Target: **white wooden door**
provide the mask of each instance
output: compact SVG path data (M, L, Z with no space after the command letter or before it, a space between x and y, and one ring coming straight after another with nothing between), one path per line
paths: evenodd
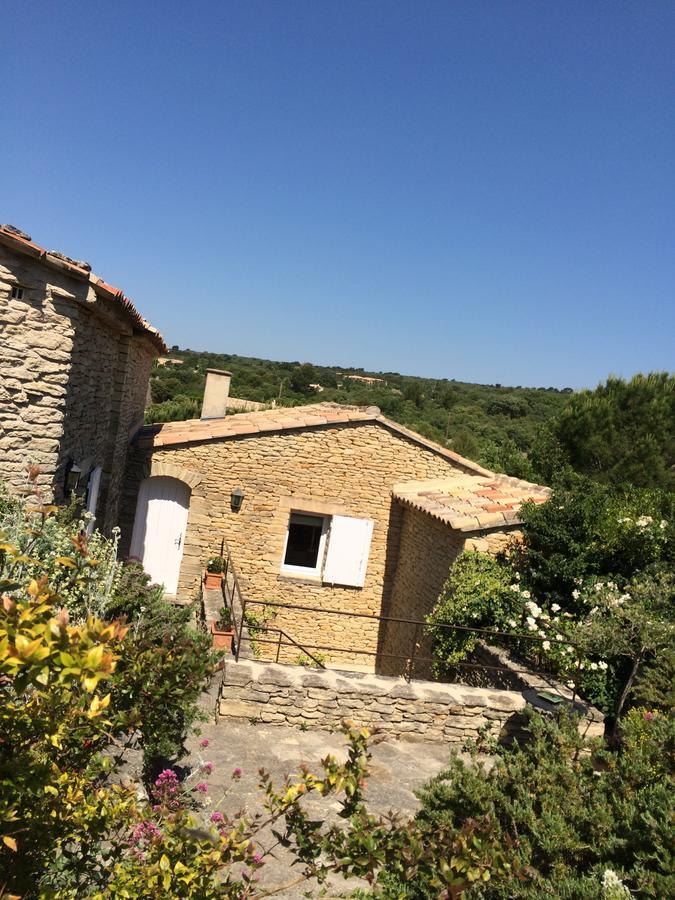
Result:
M190 489L187 484L171 477L158 476L146 479L140 486L131 545L131 556L141 560L143 567L154 583L163 584L166 594L176 595L189 509Z

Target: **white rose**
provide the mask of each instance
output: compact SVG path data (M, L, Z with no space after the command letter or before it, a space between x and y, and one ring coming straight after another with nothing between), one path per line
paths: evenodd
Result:
M572 595L573 599L577 600L580 596L580 592L578 589L574 589L576 590L573 590Z
M551 607L552 612L556 613L556 612L560 611L561 608L558 604L554 603Z
M542 646L543 650L549 650L551 645L549 640L545 640L542 642Z
M528 599L532 596L531 595L529 591L526 590L522 592L522 596Z
M530 617L527 617L526 621L529 630L536 630L537 628L536 622L534 618Z

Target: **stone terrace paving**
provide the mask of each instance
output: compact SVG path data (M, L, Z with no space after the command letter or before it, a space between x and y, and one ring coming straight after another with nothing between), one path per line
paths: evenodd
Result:
M306 763L311 771L321 774L320 760L330 753L343 762L346 758L346 742L342 733L313 730L302 731L295 727L228 722L213 723L213 718L209 724L201 726L201 734L192 736L187 743L188 757L182 762L194 768L194 782L203 780L208 783L210 804L205 811L208 816L217 809L231 816L243 809L249 815L264 811L258 786L260 767L270 773L276 786L281 783L285 775L297 772L302 763ZM451 748L442 743L414 743L392 740L371 741L372 758L365 797L369 810L376 815L385 815L392 809L404 817L412 816L420 805L414 793L446 766ZM329 897L347 896L357 887L367 888L364 881L331 876L325 894L315 880L288 887L273 896L280 898ZM291 882L303 872L299 866L291 866L293 858L283 847L277 846L260 871L260 884L268 888ZM318 819L340 822L337 816L339 806L336 798L317 798L306 799L307 809ZM216 677L210 695L204 694L203 709L212 715L219 681ZM276 842L269 828L259 836L262 847L269 850ZM213 772L207 776L196 775L200 763L213 762ZM233 781L232 774L236 767L242 770L241 778ZM209 741L208 747L202 748L199 743L205 738Z

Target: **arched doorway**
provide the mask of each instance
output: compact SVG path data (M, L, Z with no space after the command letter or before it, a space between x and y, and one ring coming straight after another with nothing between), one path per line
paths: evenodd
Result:
M165 594L176 595L188 516L191 488L185 483L175 478L166 476L153 476L142 482L139 490L131 546L131 556L140 559L145 571L155 583L164 585Z

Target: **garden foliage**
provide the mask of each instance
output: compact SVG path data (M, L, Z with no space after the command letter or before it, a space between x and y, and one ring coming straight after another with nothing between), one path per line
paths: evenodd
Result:
M492 748L498 758L491 769L453 757L447 770L432 780L421 793L422 808L416 819L429 829L457 828L469 818L479 821L488 817L492 824L492 837L505 852L508 866L501 875L468 890L465 897L506 900L547 897L580 900L634 896L660 898L675 896L675 861L672 838L675 821L672 800L674 788L675 719L669 714L634 708L623 722L621 751L614 753L595 743L592 753L587 752L574 720L563 719L560 726L531 712L528 740L513 748ZM407 883L393 879L391 896L430 898L437 896L423 877ZM612 885L619 894L608 893Z
M480 636L439 628L441 624L506 632L513 637L482 635L482 639L501 646L539 668L545 669L604 711L614 721L620 717L627 703L640 702L665 709L666 684L673 670L673 641L675 625L675 580L672 575L675 540L673 497L663 492L600 484L574 474L564 481L545 504L526 504L523 508L523 540L498 560L481 553L463 553L455 563L438 602L428 620L434 642L435 670L442 677L458 677L458 664L467 659Z

